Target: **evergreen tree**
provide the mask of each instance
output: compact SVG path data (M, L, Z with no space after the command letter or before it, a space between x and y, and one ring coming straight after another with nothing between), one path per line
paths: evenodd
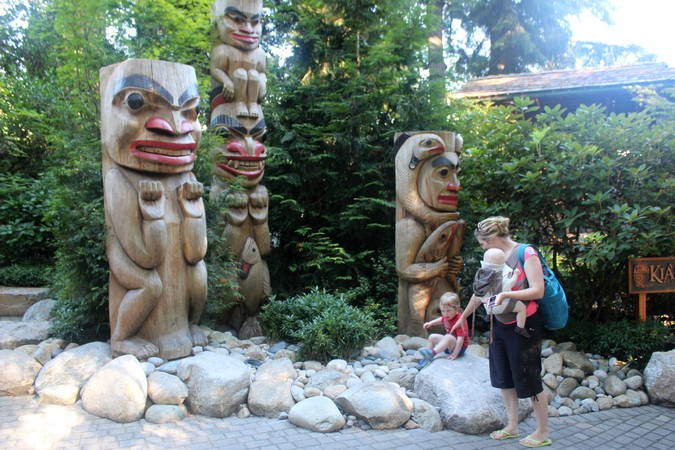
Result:
M273 283L281 291L295 291L316 285L353 286L360 276L370 276L371 260L383 253L391 256L393 251L394 185L392 142L394 132L431 126L435 116L430 111L442 110L443 98L430 98L420 71L427 65L426 45L431 18L421 5L402 0L386 2L341 0L337 1L312 0L299 2L278 2L273 13L276 38L291 45L292 53L284 68L272 65L278 82L269 89L271 95L264 107L270 130L269 141L275 143L263 182L271 191L270 224L276 246L270 259Z
M609 21L607 0L471 0L460 2L451 2L448 11L450 18L460 20L463 28L467 33L466 43L458 48L458 70L475 75L490 75L525 72L533 68L553 69L574 66L574 58L570 52L571 32L567 18L588 10L603 20Z

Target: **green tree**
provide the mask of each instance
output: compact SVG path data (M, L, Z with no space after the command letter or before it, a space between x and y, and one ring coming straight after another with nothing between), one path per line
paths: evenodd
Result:
M537 110L529 99L516 99L514 106L482 106L473 108L458 116L458 127L464 131L467 149L464 159L464 194L471 193L467 200L471 222L491 214L510 217L518 240L540 245L547 254L552 267L560 273L576 318L586 320L609 320L633 316L634 303L627 292L627 262L630 257L663 256L664 249L675 249L673 176L675 136L672 131L675 108L673 101L653 93L645 94L646 111L636 114L605 114L604 109L594 105L566 114L558 107L541 110L534 121L524 119L525 113Z
M394 182L392 140L395 131L442 123L443 98L432 98L420 70L426 66L429 15L417 3L400 0L382 3L373 1L314 1L278 2L272 16L278 40L290 43L292 52L284 67L271 63L274 79L265 111L270 128L270 159L263 182L271 191L270 225L275 245L270 260L273 281L278 292L295 292L315 285L354 286L360 277L372 275L369 262L383 252L393 257Z
M613 66L628 65L636 63L648 63L657 61L657 56L648 52L640 46L634 45L624 46L582 41L574 43L571 50L571 55L584 67L592 67Z
M448 8L448 14L451 19L459 19L467 37L464 45L454 46L458 51L458 72L470 72L474 75L490 75L525 72L532 68L554 69L574 66L574 55L570 54L571 31L567 19L569 15L577 15L586 10L591 12L603 20L610 21L607 0L584 1L580 0L471 0L460 2L451 2Z
M58 299L56 333L77 340L105 337L107 333L107 272L100 165L99 72L101 67L132 57L179 58L183 63L200 62L199 71L208 72L207 52L210 2L179 1L169 2L130 1L114 2L106 0L78 1L51 0L30 2L24 5L14 1L6 11L8 19L0 36L8 45L5 53L0 55L0 66L4 71L0 86L7 86L18 101L13 104L13 115L0 113L0 120L14 139L5 140L11 159L3 163L3 170L14 172L21 177L37 177L38 183L15 182L12 186L36 186L48 193L35 208L42 216L42 223L30 222L28 214L24 223L11 223L14 231L30 232L46 223L54 237L56 264L52 292ZM7 206L18 203L3 203L3 217ZM39 243L39 239L32 239L32 246ZM23 200L23 206L34 204ZM36 198L28 194L20 198Z

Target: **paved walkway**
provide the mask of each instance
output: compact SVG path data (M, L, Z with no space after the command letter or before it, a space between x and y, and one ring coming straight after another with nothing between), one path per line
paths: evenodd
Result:
M414 450L419 449L480 449L495 448L524 449L515 439L499 442L490 440L487 435L472 436L449 431L430 433L423 430L364 430L353 428L334 433L315 433L295 426L286 421L252 417L245 419L234 417L220 419L191 415L178 423L157 425L144 421L122 424L88 414L79 405L67 406L39 404L33 396L0 397L0 448L17 450L26 449L206 449L263 449L267 450L300 449L334 450L353 449L363 450L380 449ZM668 450L675 448L675 409L649 405L644 407L611 410L550 420L551 436L554 442L550 449L634 449L643 448ZM534 430L534 419L530 418L521 423L521 436Z

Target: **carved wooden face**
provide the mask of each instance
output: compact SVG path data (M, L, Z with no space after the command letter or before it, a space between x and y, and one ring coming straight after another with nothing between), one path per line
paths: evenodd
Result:
M213 6L212 12L216 19L216 24L221 42L227 44L245 51L250 51L255 49L259 46L262 33L262 0L219 0Z
M192 170L202 130L198 121L199 109L199 98L195 72L190 66L163 61L134 59L101 69L101 95L102 139L104 151L119 165L135 170L160 173L180 173Z
M458 174L460 170L459 163L459 158L456 152L445 152L423 161L418 180L418 187L420 198L429 206L434 209L441 211L456 211L458 206L458 195L460 188L460 184Z
M227 132L226 145L222 146L214 156L213 169L215 175L225 181L240 178L245 187L253 187L259 183L264 174L267 156L266 149L261 141L267 129L261 128L247 130L242 127L236 128L229 127L221 129ZM265 124L261 121L260 125Z

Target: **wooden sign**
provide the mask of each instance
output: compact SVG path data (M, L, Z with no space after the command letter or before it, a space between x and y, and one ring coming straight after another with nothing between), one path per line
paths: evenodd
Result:
M650 258L633 258L629 260L628 274L629 276L629 294L639 294L638 307L638 315L641 321L646 320L646 294L651 293L660 293L675 292L675 257L654 257Z

